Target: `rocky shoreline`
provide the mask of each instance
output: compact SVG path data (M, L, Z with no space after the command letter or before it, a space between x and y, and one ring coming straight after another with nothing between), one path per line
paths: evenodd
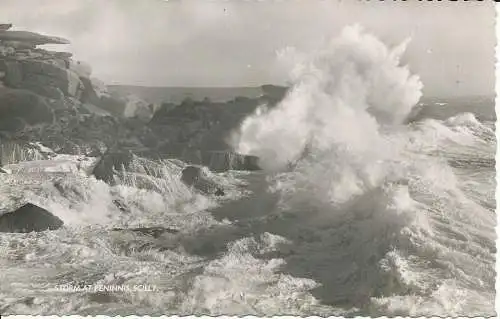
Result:
M268 85L262 87L262 96L254 98L237 97L227 102L212 102L206 98L200 101L186 99L179 104L163 103L157 105L148 103L135 96L110 93L102 82L92 77L92 68L85 63L73 59L72 53L46 50L38 46L48 44L70 44L66 39L25 31L12 31L12 24L0 24L0 176L26 174L41 172L52 174L81 174L94 177L112 186L130 174L146 176L144 180L136 179L135 187L156 190L148 178L162 178L155 175L154 166L162 165L166 159L180 160L182 172L179 177L187 186L207 195L224 196L224 190L206 176L203 166L214 172L223 172L229 170L260 170L257 157L234 153L226 142L232 131L238 128L242 120L262 104L275 105L284 97L286 89ZM0 232L28 232L59 228L64 224L49 212L28 201L22 207L0 214ZM57 189L57 177L53 182Z
M217 171L232 169L258 170L257 158L233 153L225 141L231 131L237 128L242 119L263 104L274 105L284 96L286 89L269 85L262 86L263 95L255 99L238 97L231 101L214 103L207 99L196 101L188 99L177 105L166 103L160 105L150 104L137 97L111 94L103 83L92 77L92 68L83 62L74 60L71 53L45 50L37 46L47 44L69 44L67 39L24 31L11 31L12 24L2 24L0 28L0 138L2 144L15 143L28 147L29 143L39 142L59 153L78 155L102 154L107 150L114 153L131 151L135 154L151 158L177 158L191 164L208 166Z

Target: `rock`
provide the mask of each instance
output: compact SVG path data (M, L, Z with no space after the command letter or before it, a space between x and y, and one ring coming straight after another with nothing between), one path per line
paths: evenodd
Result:
M258 164L259 158L255 156L249 155L244 155L236 153L229 151L207 151L203 157L203 164L208 166L212 170L217 171L238 170L253 171L261 169Z
M36 84L46 86L51 86L59 88L66 95L76 97L82 89L83 85L80 80L80 79L76 73L54 64L41 61L31 60L23 61L22 69L24 76L24 81L28 82L28 86Z
M2 43L4 46L11 47L17 50L18 49L35 49L36 47L37 46L33 44L28 42L14 41L3 41Z
M11 126L11 122L18 119L30 125L34 125L44 123L52 123L54 120L54 114L44 98L36 94L26 90L5 88L0 88L0 131L12 131L5 128Z
M15 55L16 52L14 48L0 45L0 58L10 57L11 56Z
M107 111L111 114L118 117L122 117L126 106L125 102L120 100L113 97L105 96L101 96L97 102L95 103L91 103Z
M90 77L92 73L92 68L87 64L81 61L71 61L69 67L69 69L76 73L79 77L90 78Z
M184 162L192 164L201 165L202 163L202 158L201 151L198 149L188 147L183 150L181 157Z
M188 186L192 187L201 192L208 195L213 194L217 196L223 196L225 193L223 189L218 185L214 182L208 179L203 172L202 168L197 166L188 166L182 170L181 177L181 181Z
M170 228L160 227L141 227L137 228L113 228L112 231L126 231L138 233L144 235L151 236L154 238L158 238L167 233L171 234L175 234L179 233L179 230Z
M31 203L29 203L11 212L7 213L0 216L0 232L19 233L25 233L34 231L37 232L48 230L55 230L63 226L63 221L48 211Z
M150 121L153 116L153 112L150 108L148 103L133 95L126 96L125 107L122 116L129 118L136 118L145 123Z
M47 59L43 61L46 63L51 64L56 66L64 70L66 70L67 69L66 62L64 59L52 58L51 59Z
M47 36L32 32L24 31L14 31L0 30L0 41L19 41L31 43L36 45L53 44L71 44L68 40L59 37Z
M114 172L125 169L129 169L131 165L134 158L133 154L130 152L115 152L109 151L102 155L98 163L94 168L92 173L98 180L102 180L108 184L113 185L115 184Z
M64 98L64 94L62 90L58 87L56 81L52 78L41 75L32 74L27 76L25 82L24 80L20 86L24 89L26 89L34 92L39 95L53 99L60 100Z
M83 88L80 100L82 103L86 103L99 106L100 100L92 84L91 80L85 77L80 77L80 79L83 85Z
M224 196L225 194L225 193L222 188L218 188L214 194L216 196Z
M16 174L21 173L25 174L28 173L53 173L76 174L83 173L81 174L90 175L96 161L95 159L93 164L92 159L88 158L89 159L82 158L75 155L71 156L66 156L63 158L59 158L48 160L34 160L5 165L5 168Z
M69 59L74 55L70 52L65 52L46 50L38 48L34 48L36 49L31 49L32 53L37 54L37 56L41 56L46 59L62 59L67 61L68 62L66 68L70 68L70 61Z
M4 60L0 60L0 71L6 72L4 77L3 81L7 86L15 88L21 84L23 80L23 72L21 63L16 61Z
M74 54L70 52L66 52L50 51L46 51L46 53L54 57L55 58L68 59L72 57L73 55ZM68 67L69 69L69 66Z
M9 30L12 26L12 24L10 23L6 24L0 24L0 31L5 31Z
M263 85L262 84L261 89L264 95L269 97L275 100L282 100L286 94L289 88L285 87L272 85Z

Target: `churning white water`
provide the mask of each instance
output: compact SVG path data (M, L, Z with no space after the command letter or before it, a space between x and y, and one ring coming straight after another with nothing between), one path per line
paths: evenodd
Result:
M391 49L359 27L347 27L341 35L310 56L303 54L291 58L296 64L291 73L293 87L281 103L270 109L263 107L246 119L232 138L236 151L260 156L264 172L230 172L210 176L226 190L227 196L221 199L195 193L180 182L181 162L152 163L142 159L142 164L159 170L155 177L132 172L129 179L114 187L79 173L28 172L0 176L1 206L5 211L27 200L46 208L65 221L65 226L59 230L26 234L0 234L0 312L16 314L175 314L330 315L489 316L494 314L495 276L495 137L492 123L477 121L472 104L470 113L454 114L446 120L426 119L404 126L404 121L421 96L422 83L399 62L406 44ZM68 283L75 285L154 285L153 291L102 292L57 290L55 286ZM135 227L154 227L169 229L158 236L130 230Z

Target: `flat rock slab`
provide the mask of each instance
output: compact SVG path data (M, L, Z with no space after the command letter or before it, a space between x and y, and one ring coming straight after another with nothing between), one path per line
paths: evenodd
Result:
M63 38L43 35L37 33L25 31L18 31L0 30L0 41L20 41L32 43L37 45L52 44L70 44L70 41Z
M0 232L19 233L38 232L48 230L55 230L63 226L63 221L48 211L40 207L30 203L29 203L13 211L0 216Z

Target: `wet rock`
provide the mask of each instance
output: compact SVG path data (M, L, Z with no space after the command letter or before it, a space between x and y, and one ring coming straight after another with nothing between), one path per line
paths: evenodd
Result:
M204 164L208 166L212 170L220 172L230 170L238 170L253 171L262 169L258 166L259 158L255 156L249 155L244 155L229 151L207 151L204 157L203 155Z
M182 170L181 177L181 181L188 186L192 187L201 192L208 195L224 196L225 194L223 188L207 178L204 173L201 167L195 166L188 166Z
M108 184L113 185L115 184L114 174L124 169L129 169L133 161L134 157L132 152L107 152L101 156L100 160L94 168L92 173L96 179L102 180Z
M174 234L179 233L179 230L175 229L158 226L159 227L150 227L128 228L113 228L112 231L125 231L138 233L144 235L151 236L154 238L158 238L165 234Z
M218 188L214 194L214 195L219 196L224 196L225 194L225 193L222 188Z
M63 226L63 221L48 211L40 207L30 203L29 203L11 212L7 213L0 216L0 232L18 233L37 232L48 230L55 230Z

